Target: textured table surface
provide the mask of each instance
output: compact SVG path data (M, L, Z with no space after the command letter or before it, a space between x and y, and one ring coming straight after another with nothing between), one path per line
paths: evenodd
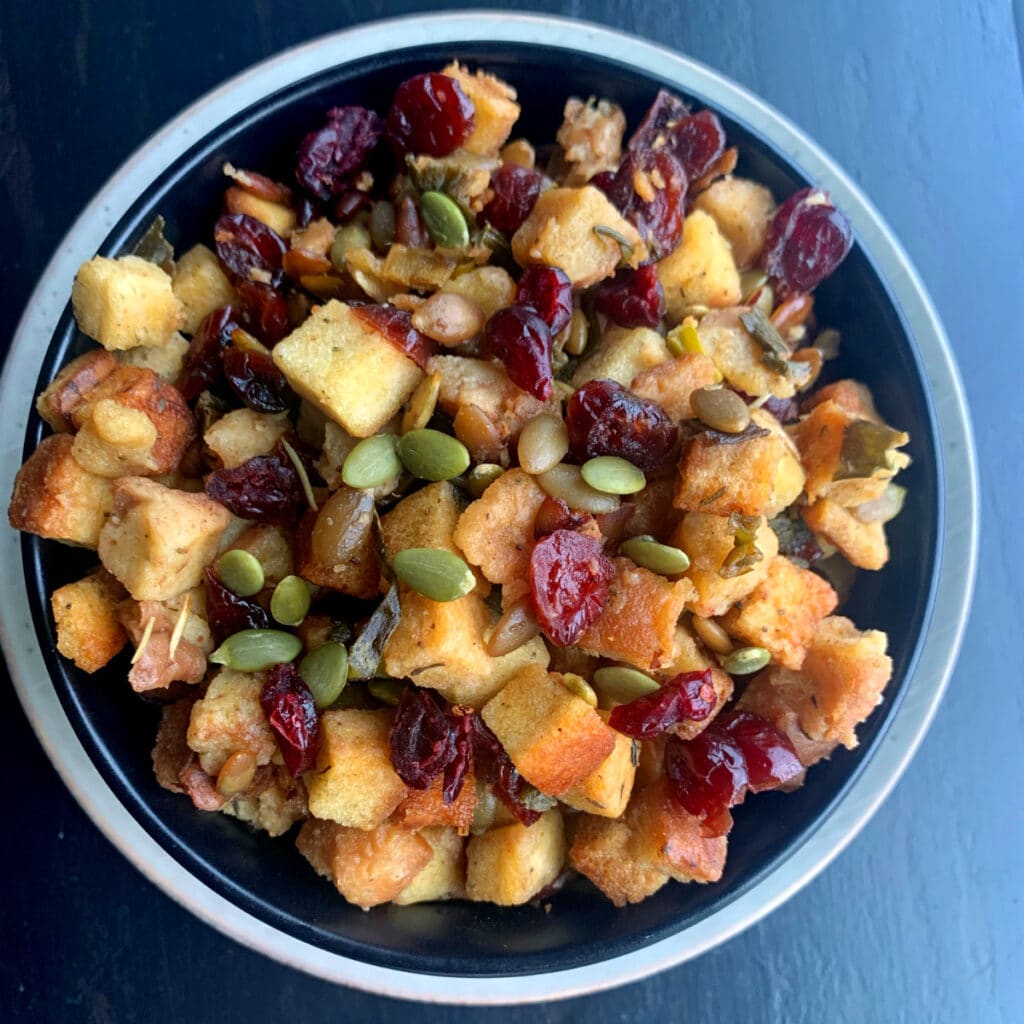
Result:
M758 926L696 961L613 993L523 1010L426 1009L328 986L246 951L193 919L143 879L91 825L50 768L4 677L0 692L9 759L0 784L4 821L0 836L0 1020L117 1022L490 1020L611 1022L621 1020L1011 1022L1023 1015L1021 894L1024 701L1019 650L1024 612L1019 502L1024 496L1024 420L1020 407L1021 331L1024 128L1019 18L1008 0L818 2L814 0L614 3L607 0L526 4L505 0L495 8L545 10L599 21L657 40L724 72L762 96L814 136L852 173L903 241L937 303L959 360L975 421L981 468L983 529L979 580L971 626L947 698L918 756L892 796L856 841L823 875ZM4 347L50 252L89 197L136 146L183 106L230 75L284 47L363 20L418 10L415 2L295 2L132 4L107 0L0 4L0 312Z

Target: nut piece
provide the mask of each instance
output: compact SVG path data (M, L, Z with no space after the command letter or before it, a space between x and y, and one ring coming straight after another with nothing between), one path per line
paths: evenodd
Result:
M425 301L412 316L412 326L440 344L446 346L458 346L478 334L484 327L484 314L478 306L468 298L455 292L437 292Z

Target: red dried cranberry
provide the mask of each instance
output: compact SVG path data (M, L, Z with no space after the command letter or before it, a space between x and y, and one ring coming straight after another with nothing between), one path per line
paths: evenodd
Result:
M707 787L691 766L687 753L687 744L672 735L668 740L665 751L665 769L671 795L684 810L699 819L703 835L710 837L725 835L731 830L733 820L728 807L714 790Z
M411 314L394 306L369 304L352 307L354 314L365 323L382 333L397 349L417 363L424 370L437 347L433 341L412 327Z
M273 285L279 284L282 276L282 262L286 249L285 243L275 231L261 221L247 214L225 214L215 223L214 236L217 254L222 264L239 280L253 280Z
M558 530L537 542L530 559L530 581L533 604L542 631L553 644L563 647L573 645L604 610L615 568L604 554L600 540L568 530Z
M306 135L297 153L296 177L299 183L319 200L326 201L344 190L352 176L363 166L379 139L384 127L383 120L374 112L358 106L350 106L329 109L325 125Z
M225 376L232 389L249 408L257 412L270 413L285 411L294 399L295 395L284 376L274 363L270 355L256 351L244 351L231 347L224 355Z
M609 455L623 457L648 473L653 471L672 454L678 439L678 428L657 404L634 395L613 380L596 379L586 383L573 394L567 406L566 418L572 455L581 462L596 456Z
M279 525L294 524L300 504L304 499L302 485L297 472L287 455L278 448L272 454L257 456L234 468L215 471L206 478L205 494L221 503L231 512L239 517Z
M637 739L648 739L660 735L672 726L684 721L702 721L708 717L718 702L712 679L711 671L709 667L705 671L681 673L664 684L656 691L614 708L608 722L613 729Z
M665 90L660 90L654 102L628 144L629 152L668 150L680 163L688 181L693 182L705 174L725 151L726 137L718 116L707 109L691 115L683 101Z
M618 324L629 327L656 327L664 313L665 307L664 292L654 263L635 270L624 268L619 270L613 278L599 285L595 298L595 309Z
M474 770L478 778L492 785L496 794L521 824L528 826L533 824L540 818L540 813L527 807L522 800L526 785L499 740L477 713L470 716Z
M557 336L569 323L573 314L572 284L569 278L560 268L542 265L531 265L526 267L520 278L515 297L515 303L532 307L548 325L552 337Z
M451 805L458 797L473 761L473 728L472 719L474 715L471 709L453 707L449 712L450 734L453 753L444 770L442 797L444 805Z
M628 143L628 151L656 150L664 147L670 134L678 124L690 115L690 109L683 100L667 90L661 88Z
M593 520L593 516L587 512L570 509L562 499L546 496L538 509L534 524L534 535L537 540L560 530L577 530Z
M419 790L427 789L442 773L454 755L449 717L431 691L407 687L400 700L389 738L391 761L397 773L408 786Z
M229 305L212 310L201 322L183 358L182 368L177 387L187 401L192 401L223 376L223 352L231 343L233 331L239 326L235 312Z
M534 206L540 193L543 177L540 172L512 163L504 163L491 176L490 186L494 194L483 210L484 217L495 229L509 236L513 235L528 217Z
M552 348L551 330L545 320L530 306L515 304L498 311L487 321L485 335L491 351L504 365L509 377L516 385L543 402L550 398L553 387L553 374L551 362Z
M314 767L319 747L319 720L313 696L294 664L281 664L270 668L260 694L260 703L289 772L295 778Z
M245 629L270 628L270 619L266 610L252 599L241 597L223 585L213 568L207 567L205 571L204 585L206 600L206 616L214 642L218 645L230 636Z
M795 192L780 206L770 225L761 259L763 268L780 286L784 295L796 292L809 293L822 281L833 273L847 255L852 245L852 228L847 218L832 205L829 193L809 187Z
M732 739L743 754L746 764L749 789L755 793L783 785L801 774L804 769L790 740L767 720L750 712L732 711L717 724L719 729Z
M439 73L428 73L415 76L401 83L396 91L387 118L386 130L390 143L399 154L413 153L440 157L450 154L468 139L475 125L475 113L473 105L456 80Z
M267 284L246 280L239 282L237 289L242 325L262 342L272 346L290 332L291 325L287 301L283 293Z

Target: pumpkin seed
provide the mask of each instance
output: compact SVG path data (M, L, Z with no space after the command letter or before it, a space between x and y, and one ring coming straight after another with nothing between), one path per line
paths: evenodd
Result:
M479 498L492 483L504 474L505 470L500 465L492 463L483 463L474 467L468 475L466 483L467 490L473 498Z
M248 597L256 594L263 588L265 580L264 568L257 558L250 552L242 549L234 549L226 552L218 558L216 569L219 580L230 590L241 597Z
M690 403L694 413L707 426L722 433L735 434L742 433L750 423L750 414L746 403L733 391L727 388L701 387L692 392L690 396Z
M468 594L476 585L476 578L466 562L451 552L436 548L408 548L398 553L394 558L392 567L397 578L423 596L438 602L454 601Z
M270 608L273 618L282 625L297 626L302 622L309 610L311 599L309 584L297 575L290 575L283 578L276 586L271 597Z
M650 676L635 669L624 666L610 666L597 669L592 677L594 685L604 700L627 703L660 689L660 684Z
M367 685L367 689L374 698L395 708L399 704L405 685L403 681L394 679L371 679Z
M378 201L373 204L370 214L370 229L371 239L375 248L382 252L387 251L394 240L396 231L396 214L395 207L390 201Z
M534 611L532 600L529 595L525 595L507 608L496 623L487 644L487 653L492 657L500 657L520 648L541 633Z
M693 615L691 621L692 627L698 638L713 652L720 655L728 655L733 649L732 642L728 634L718 621L712 618L706 618L701 616Z
M420 209L423 220L428 232L435 243L442 248L466 248L469 244L469 236L468 227L464 216L456 203L444 193L432 191L422 193L420 200Z
M683 573L689 568L690 560L684 551L677 547L663 544L647 534L629 539L620 545L619 551L639 566L664 576L673 576Z
M257 766L255 755L250 751L238 751L228 757L217 776L216 781L216 788L221 795L230 799L246 789L252 783Z
M213 652L208 656L208 660L240 672L259 672L276 665L292 661L302 649L302 642L293 634L274 629L246 629L230 636Z
M741 647L720 658L720 663L723 669L732 675L745 675L754 673L759 671L768 665L771 659L770 652L764 648L758 647Z
M298 664L298 671L313 695L317 708L321 710L331 705L338 699L346 685L348 673L348 654L344 645L333 641L328 641L306 654Z
M372 242L370 230L362 223L357 221L342 226L337 229L330 251L330 260L336 270L344 273L347 269L345 258L346 254L352 250L369 248Z
M564 349L569 355L576 357L581 356L586 349L589 337L588 321L585 313L580 309L575 309L570 323L568 336L565 342Z
M593 488L603 493L622 495L637 493L646 486L646 479L642 470L623 458L615 456L599 456L586 461L581 470L583 479Z
M457 439L439 431L427 428L410 431L402 436L397 445L397 454L407 469L416 477L431 481L441 481L460 476L470 465L470 455L465 445Z
M589 683L582 677L575 673L562 674L561 681L562 685L573 695L583 700L595 709L598 705L598 698L596 693Z
M505 452L505 445L501 434L493 420L476 404L466 404L459 407L453 421L453 429L456 439L466 447L473 459L479 462L495 462L500 460Z
M397 439L392 434L377 434L362 440L353 448L346 458L342 467L342 480L346 485L355 489L371 490L381 486L398 477L402 471L402 464L396 452Z
M400 431L403 435L412 430L425 428L434 414L440 390L441 378L439 373L431 373L423 379L414 391L402 416Z
M594 489L584 480L579 467L561 463L546 472L537 476L536 480L549 496L563 500L571 508L589 512L596 515L614 512L620 505L617 497Z
M552 469L565 457L569 449L569 437L567 428L561 417L550 413L542 413L530 420L521 431L518 444L518 455L521 468L530 475L538 475Z

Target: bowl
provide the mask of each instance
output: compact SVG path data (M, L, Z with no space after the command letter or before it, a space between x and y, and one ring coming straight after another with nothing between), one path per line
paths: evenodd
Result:
M297 142L328 106L354 102L384 110L397 82L455 58L490 69L518 88L527 138L553 140L565 96L595 94L619 101L634 126L662 84L721 115L731 144L741 149L739 172L764 182L780 197L810 182L826 187L854 224L857 241L843 268L816 293L819 316L846 338L835 373L868 382L886 419L911 433L907 507L891 527L892 560L883 572L860 574L845 610L861 626L887 629L895 673L882 704L860 730L860 746L816 767L796 794L766 794L737 810L725 875L717 886L669 885L641 904L617 910L582 882L572 883L544 909L453 903L358 910L333 897L287 841L271 840L222 815L204 815L157 785L149 761L159 710L130 693L120 660L96 677L86 677L56 656L47 594L86 571L96 557L31 537L4 536L2 554L7 584L0 595L1 637L19 696L48 754L86 811L122 852L162 889L224 933L277 959L327 979L406 998L483 1003L548 999L625 983L696 955L751 924L809 881L850 841L895 783L926 729L945 686L960 641L973 577L976 540L976 490L970 429L956 370L935 312L908 260L880 218L846 176L797 129L744 90L694 62L608 29L553 18L476 14L396 19L325 37L261 64L198 101L135 154L80 216L47 269L15 336L0 388L0 414L9 425L3 455L4 487L45 431L28 400L84 342L66 302L77 265L97 252L113 256L130 249L157 212L167 219L167 235L181 247L207 236L221 202L223 161L287 175Z

